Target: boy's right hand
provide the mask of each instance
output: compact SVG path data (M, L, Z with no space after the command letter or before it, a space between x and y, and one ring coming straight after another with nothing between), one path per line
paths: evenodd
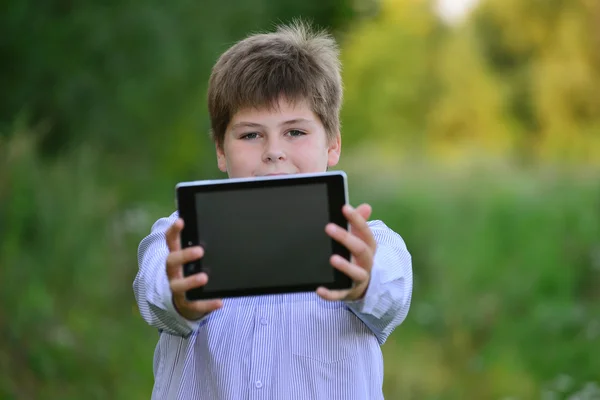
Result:
M184 278L183 271L183 265L187 263L200 259L204 254L203 248L198 246L181 249L180 234L184 226L183 220L179 217L168 230L166 233L166 240L169 251L166 263L166 270L174 305L180 315L189 320L196 320L201 318L208 313L222 307L222 299L206 300L188 301L185 296L185 292L194 288L204 286L208 280L208 276L204 273L195 274Z

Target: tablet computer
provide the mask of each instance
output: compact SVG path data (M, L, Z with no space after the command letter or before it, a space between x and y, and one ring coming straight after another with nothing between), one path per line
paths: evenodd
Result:
M351 279L330 265L330 258L334 253L350 259L349 250L328 236L325 231L326 224L332 222L346 229L350 228L341 208L348 202L347 175L341 171L323 173L183 182L176 185L176 196L179 215L184 221L184 228L181 233L181 247L203 246L205 254L201 259L183 266L184 277L204 271L210 278L205 286L191 290L186 293L188 300L192 300L311 291L321 286L331 289L349 289L352 284Z

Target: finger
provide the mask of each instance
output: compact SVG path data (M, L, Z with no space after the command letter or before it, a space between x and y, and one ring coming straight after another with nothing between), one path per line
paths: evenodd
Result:
M348 276L357 286L369 280L369 272L363 268L350 262L344 258L338 255L333 255L330 260L331 265L341 272Z
M167 245L169 249L169 252L177 251L181 249L180 234L184 226L184 221L179 217L169 228L166 233L166 239Z
M366 220L367 220L371 217L372 209L370 205L365 203L366 204L362 204L356 208L356 211Z
M331 290L324 287L319 287L316 292L319 296L325 300L332 301L339 301L343 300L347 298L351 291L350 289L344 290Z
M186 303L186 307L192 310L197 313L206 314L213 311L217 310L223 306L223 301L220 299L213 299L209 300L200 300Z
M167 257L167 275L170 280L182 276L181 265L200 259L204 254L203 248L198 246L194 246L181 250L170 253Z
M360 206L359 209L354 209L348 205L344 206L343 211L351 226L351 232L359 237L374 251L377 245L372 232L368 225L367 220L370 215L370 206L365 204ZM365 218L362 213L365 213ZM366 214L368 210L368 214Z
M208 280L208 276L204 273L199 273L188 277L182 278L176 278L171 280L169 284L172 291L174 295L179 295L183 294L188 290L204 286Z
M372 262L373 253L370 247L362 240L353 234L335 224L331 223L326 226L326 233L335 240L347 248L352 254L356 260L357 264L365 268L369 267Z

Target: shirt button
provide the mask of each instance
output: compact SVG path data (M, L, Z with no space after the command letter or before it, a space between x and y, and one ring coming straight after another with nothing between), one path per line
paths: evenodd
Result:
M256 388L261 388L263 385L261 381L256 381L255 384Z
M268 324L268 320L265 318L261 318L260 321L261 325L266 325Z

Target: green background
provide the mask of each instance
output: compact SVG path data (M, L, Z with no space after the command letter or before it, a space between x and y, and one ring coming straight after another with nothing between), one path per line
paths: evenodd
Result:
M157 336L140 318L131 286L137 270L136 249L154 221L174 211L174 186L178 181L220 177L208 131L206 85L212 64L229 45L251 32L266 30L300 16L332 31L341 44L346 96L342 113L343 155L339 167L349 174L351 203L370 202L376 217L401 234L413 256L414 294L410 315L383 347L386 367L385 394L388 399L600 399L600 53L600 2L586 0L483 0L464 18L450 22L440 17L432 2L411 0L357 1L310 0L164 1L77 2L8 0L0 6L0 259L0 399L148 399L152 388L152 358Z

